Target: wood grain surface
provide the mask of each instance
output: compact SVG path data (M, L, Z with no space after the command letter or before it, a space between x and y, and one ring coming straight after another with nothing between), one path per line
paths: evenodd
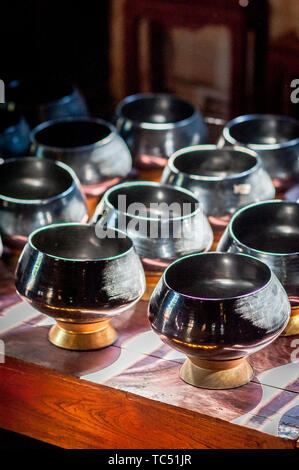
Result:
M274 437L246 427L241 427L218 418L213 418L202 413L195 413L176 406L166 405L156 400L142 398L104 385L97 385L33 365L9 358L5 366L0 367L1 387L0 422L2 427L28 435L67 448L222 448L293 448L295 443L291 440Z
M299 433L298 423L299 405L298 359L292 362L299 343L299 337L280 337L271 345L249 358L256 372L253 380L245 386L233 390L217 391L197 389L181 381L177 372L185 357L164 345L150 329L147 317L147 302L140 301L134 308L113 320L120 335L114 346L97 351L81 352L63 350L55 347L47 339L49 328L53 321L37 312L25 303L20 303L13 287L13 276L9 274L2 263L0 267L0 284L2 291L0 299L0 336L5 347L5 362L0 365L0 426L65 448L290 448L295 448Z

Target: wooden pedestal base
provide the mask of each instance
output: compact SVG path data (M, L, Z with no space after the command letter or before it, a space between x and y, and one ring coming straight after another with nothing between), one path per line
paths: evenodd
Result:
M143 170L145 169L139 169L139 180L145 181L149 181L160 182L160 181L163 171L164 168L157 168L153 169L149 169Z
M298 335L299 333L299 306L298 306L291 308L291 315L288 323L284 331L283 330L282 336L291 336Z
M100 198L96 196L97 197L92 196L94 197L87 197L86 199L87 203L88 215L89 220L91 219L99 202L99 200Z
M245 358L229 361L211 361L199 360L192 357L187 359L180 370L180 376L182 380L191 385L202 388L211 389L227 389L236 388L246 384L253 378L253 368Z
M217 251L217 247L220 240L228 224L230 219L230 215L228 215L221 217L217 217L209 216L208 219L213 231L213 235L214 237L212 246L210 250L208 251Z
M223 231L217 231L213 229L213 233L214 237L213 243L209 251L217 251L217 247L223 233Z
M61 348L72 350L90 350L101 349L114 343L117 338L117 332L110 324L110 320L105 320L99 322L93 323L77 324L58 321L50 330L49 335L49 339L52 344Z
M155 287L157 284L159 280L162 275L162 272L145 272L146 282L146 287L142 300L148 301L150 298L153 292Z

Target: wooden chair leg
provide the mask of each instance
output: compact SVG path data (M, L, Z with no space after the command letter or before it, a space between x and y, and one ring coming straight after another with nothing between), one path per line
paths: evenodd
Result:
M246 84L246 70L248 53L247 48L247 31L253 31L255 35L254 64L254 95L252 99L252 111L260 111L264 109L265 89L265 62L268 33L267 2L264 0L262 4L264 7L261 14L253 4L254 10L250 11L248 6L243 12L234 11L235 15L229 17L225 23L231 34L231 84L229 102L229 116L233 117L243 113L248 109L247 97L245 92ZM165 67L165 41L167 32L166 28L176 26L177 16L170 22L156 16L154 20L148 18L152 15L138 3L132 0L126 0L124 6L125 10L124 41L124 48L125 62L124 77L126 94L137 93L140 89L139 48L139 23L143 17L149 21L149 60L150 64L149 77L149 86L152 92L167 91ZM205 19L200 16L200 23L197 28L202 27ZM196 26L192 16L192 30ZM211 18L207 18L207 23L211 23ZM188 20L185 26L188 27Z
M255 59L254 82L254 112L265 112L265 94L266 74L267 66L266 68L267 57L268 35L268 22L266 18L265 18L264 22L258 26L258 28L255 32Z
M129 14L127 10L130 6L130 1L127 8L126 2L124 7L126 11L124 16L125 20L123 37L124 45L124 82L125 94L128 95L133 94L139 91L139 49L138 45L139 39L139 18Z
M151 64L150 71L150 84L152 92L158 92L167 91L165 71L165 47L167 35L162 25L157 22L150 22L149 26L149 30L150 64Z
M245 25L240 22L230 27L232 44L231 48L232 54L231 73L230 106L229 113L231 118L241 114L246 111L246 95L244 91L245 89L246 76L247 40L245 32Z

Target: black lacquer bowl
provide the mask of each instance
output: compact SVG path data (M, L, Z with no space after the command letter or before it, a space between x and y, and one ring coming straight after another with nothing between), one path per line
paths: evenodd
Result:
M94 226L87 224L56 224L39 229L31 234L19 260L16 272L16 288L21 297L39 311L54 318L58 323L50 330L49 338L52 343L63 348L80 350L101 348L113 343L117 336L115 331L109 322L112 317L121 313L139 300L143 293L145 286L144 271L131 239L122 233L108 229L106 238L100 239L96 236Z
M97 196L103 194L106 189L118 183L129 174L132 168L132 161L130 152L126 144L117 132L113 125L100 119L83 117L81 118L76 117L72 118L58 119L42 123L32 131L32 151L39 157L44 157L62 161L72 167L76 173L83 187L84 193L88 196Z
M149 306L149 320L153 329L165 343L187 355L188 358L181 370L181 378L190 384L201 387L216 389L233 388L247 383L252 377L252 368L245 358L272 342L282 331L289 319L290 307L287 295L274 273L264 263L248 255L212 252L187 256L172 263L164 272L152 295Z
M116 127L129 146L136 166L142 169L159 168L163 168L167 164L167 159L177 150L186 146L207 142L207 129L201 116L198 110L191 104L174 95L163 93L141 93L126 97L117 107L116 112Z
M86 222L88 217L86 202L77 177L70 167L60 162L32 157L25 157L6 160L0 165L0 231L5 245L14 250L21 250L27 241L29 234L40 227L55 223L74 222Z
M294 335L299 333L299 204L294 202L274 200L252 204L238 211L232 218L217 247L217 251L227 252L244 253L256 257L268 265L274 272L284 287L288 295L292 307L292 311L289 323L283 335Z
M204 211L215 231L223 231L233 213L238 209L253 202L271 199L275 197L275 189L270 177L264 168L262 162L256 153L244 147L225 147L220 149L213 145L189 146L178 151L170 158L161 178L161 183L179 186L190 190L197 196L203 207Z
M89 116L89 111L85 99L79 90L68 82L60 78L58 80L51 77L47 79L37 76L33 79L27 80L14 80L9 83L6 88L6 94L9 101L15 103L19 107L32 128L42 122L54 119L76 116Z
M299 179L299 121L287 116L264 114L253 114L249 115L240 116L227 123L223 130L223 134L219 141L219 145L240 145L245 146L257 152L263 161L265 168L271 176L275 185L278 190L283 191L292 186Z
M114 227L124 231L132 238L137 252L141 258L146 270L154 270L156 266L160 272L174 260L186 254L194 252L207 251L211 246L213 239L212 231L208 221L202 211L198 201L191 191L172 186L146 181L121 183L106 191L95 212L92 221L98 224L99 234L101 227L105 224L110 227Z
M119 184L106 191L96 210L92 220L96 225L96 229L100 234L105 226L116 228L126 232L132 239L137 252L141 259L147 276L147 289L144 300L148 300L163 271L173 260L190 253L205 251L209 249L213 241L213 234L209 223L193 193L187 190L154 182L142 181Z
M20 113L16 110L10 110L0 105L0 156L4 159L25 155L28 153L30 145L30 129L28 123Z

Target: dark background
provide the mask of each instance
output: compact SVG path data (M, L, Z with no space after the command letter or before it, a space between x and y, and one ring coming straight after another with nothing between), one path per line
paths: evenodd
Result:
M41 80L48 80L52 83L70 82L78 85L87 100L91 113L104 116L108 113L109 101L109 90L108 86L109 76L109 0L85 0L81 2L68 1L30 0L2 0L0 10L0 46L1 50L0 71L0 76L6 85L13 80L23 80L30 84L32 88ZM0 449L7 449L47 449L53 446L10 432L0 429ZM10 91L6 89L6 94Z
M22 79L34 84L39 78L50 80L69 81L78 85L87 99L91 112L98 114L105 114L109 99L108 83L109 77L109 0L86 0L79 2L64 0L59 1L39 0L2 0L0 12L0 39L1 49L0 76L6 84L13 80Z

